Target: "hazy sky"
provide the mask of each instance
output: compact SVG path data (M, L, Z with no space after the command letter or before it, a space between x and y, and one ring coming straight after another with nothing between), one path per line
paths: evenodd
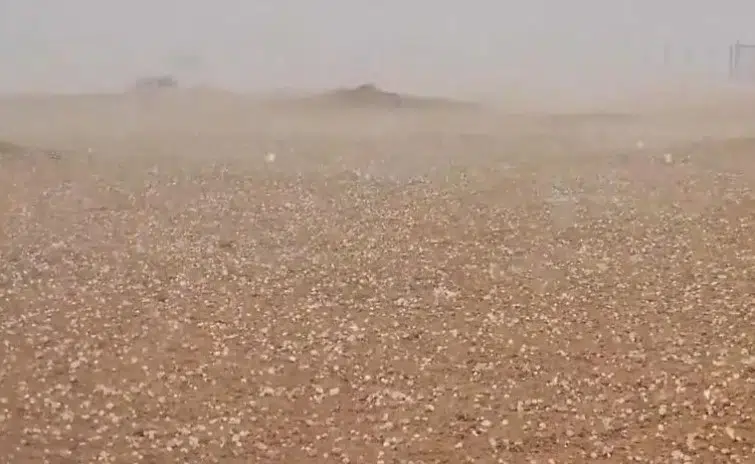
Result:
M373 81L392 89L445 91L492 90L501 85L556 85L572 88L634 82L670 73L693 75L725 75L729 44L738 39L755 42L755 3L751 0L530 0L526 1L486 0L317 0L126 0L0 0L0 91L33 90L73 91L121 88L138 75L172 72L187 80L248 90L299 87L319 88ZM665 43L669 45L671 65L663 67Z

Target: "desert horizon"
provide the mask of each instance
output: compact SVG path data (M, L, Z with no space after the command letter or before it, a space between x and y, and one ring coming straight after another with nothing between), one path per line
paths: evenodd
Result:
M344 0L257 2L36 1L0 3L0 461L11 463L296 463L377 464L752 463L755 453L755 48L754 2L650 1L413 2Z

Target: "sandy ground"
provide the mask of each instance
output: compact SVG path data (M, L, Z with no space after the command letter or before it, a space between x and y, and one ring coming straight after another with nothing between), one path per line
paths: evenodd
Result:
M341 108L262 103L227 94L180 93L156 96L42 97L4 100L0 112L0 256L0 449L7 463L162 462L231 463L410 463L755 462L755 197L755 112L748 103L655 105L654 110L568 113Z

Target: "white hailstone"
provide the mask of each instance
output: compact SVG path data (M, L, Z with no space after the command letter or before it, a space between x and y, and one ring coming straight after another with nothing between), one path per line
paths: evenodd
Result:
M664 163L667 164L672 164L673 162L673 155L670 153L665 153L663 157Z
M266 162L271 163L273 163L276 159L276 154L271 152L268 152L265 156L265 158Z
M639 139L636 143L636 148L640 150L644 149L645 145L644 141L640 140Z

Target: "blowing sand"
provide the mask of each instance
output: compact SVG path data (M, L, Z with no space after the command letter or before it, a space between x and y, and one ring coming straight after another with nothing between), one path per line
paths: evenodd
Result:
M751 462L755 457L755 197L755 113L739 103L573 113L427 108L385 108L254 101L229 94L177 92L163 95L13 98L0 105L0 355L0 448L6 462L386 463Z

